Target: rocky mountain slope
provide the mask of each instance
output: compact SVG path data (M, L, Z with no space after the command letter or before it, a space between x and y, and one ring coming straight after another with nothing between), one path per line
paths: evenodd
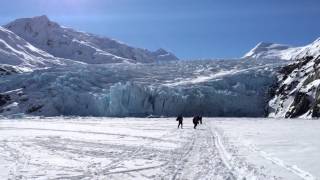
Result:
M319 69L320 57L320 38L310 44L302 47L293 47L286 45L267 43L260 43L254 48L246 54L243 58L248 59L268 59L291 60L289 64L283 66L278 72L278 81L271 87L270 98L271 99L268 103L267 108L267 113L269 117L302 118L320 117L320 92L319 88L320 82L320 73Z
M312 43L305 46L299 47L294 47L287 45L278 44L270 43L263 43L265 42L260 43L255 47L243 56L243 58L264 59L273 59L290 60L294 60L303 58L307 56L317 56L317 54L320 54L320 38L319 38L313 42Z
M45 16L38 16L38 17L18 19L4 26L6 28L12 31L36 47L57 57L75 60L91 64L118 63L128 62L137 63L147 63L163 61L179 60L176 56L162 49L152 52L145 49L135 48L119 42L115 40L87 33L76 31L70 28L63 27L56 23L51 21Z
M269 103L268 106L269 117L278 117L295 118L302 117L300 118L311 117L320 117L320 55L315 57L311 56L307 56L294 62L291 64L281 68L279 78L278 84L275 84L273 94L274 96Z

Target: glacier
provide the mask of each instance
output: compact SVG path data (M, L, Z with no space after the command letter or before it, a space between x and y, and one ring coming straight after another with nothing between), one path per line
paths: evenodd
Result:
M173 54L161 48L155 51L133 47L113 39L79 31L62 26L52 21L46 16L37 16L30 18L21 18L0 27L0 115L26 114L48 116L66 115L85 116L134 116L141 117L174 116L181 113L186 116L192 116L198 114L206 116L215 116L256 117L267 116L272 117L276 110L282 108L275 98L280 98L279 103L283 100L282 96L275 96L274 88L281 83L281 67L296 61L302 57L318 57L319 53L320 38L308 45L299 47L270 43L260 43L240 59L181 61ZM290 97L286 103L292 102L294 96Z
M143 117L151 115L164 116L175 116L181 113L186 116L192 116L196 114L201 114L207 116L248 116L253 117L264 116L268 89L276 80L276 74L274 70L286 62L278 60L241 60L190 61L144 64L76 64L72 66L65 66L36 70L32 72L0 77L0 94L8 96L10 100L5 101L1 107L0 111L2 115L7 115L21 113L25 114L49 116L67 115L82 116L114 116L118 117L129 116Z

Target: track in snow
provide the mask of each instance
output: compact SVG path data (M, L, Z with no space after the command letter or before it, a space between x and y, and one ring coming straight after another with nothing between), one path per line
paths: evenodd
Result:
M236 151L228 152L229 148L224 146L223 140L214 127L208 121L195 130L191 127L191 119L186 118L184 129L176 129L176 122L172 119L132 119L105 119L101 121L96 119L68 120L34 120L14 121L8 120L0 121L0 179L129 179L231 179L274 179L265 175L262 170L248 163L237 155Z

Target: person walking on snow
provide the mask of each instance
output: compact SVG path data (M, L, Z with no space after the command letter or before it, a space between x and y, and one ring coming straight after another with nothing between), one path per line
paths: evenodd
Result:
M198 116L198 118L201 125L202 123L202 116Z
M194 116L193 119L194 128L195 130L199 122L199 117L198 116Z
M178 130L181 125L181 129L183 129L183 117L180 113L180 116L179 114L176 120L177 122L178 120Z

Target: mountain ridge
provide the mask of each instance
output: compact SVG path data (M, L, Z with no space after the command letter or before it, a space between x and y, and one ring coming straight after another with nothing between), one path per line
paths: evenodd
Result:
M320 55L320 38L317 38L316 40L311 43L304 46L296 47L291 46L289 45L273 43L265 42L261 42L259 43L252 49L241 58L250 59L272 59L291 60L295 60L300 59L307 56L316 56Z
M17 19L3 26L15 33L36 47L45 51L57 57L75 60L91 64L120 63L149 63L161 61L167 61L178 60L178 58L173 54L162 49L153 52L146 49L132 47L116 40L88 33L77 31L71 28L61 27L58 23L51 21L47 16L43 15L29 18L25 18Z
M52 66L65 65L74 62L72 61L60 58L57 58L46 52L35 47L11 31L0 26L0 63L3 70L10 69L16 69L10 72L26 72L41 68L46 68Z

